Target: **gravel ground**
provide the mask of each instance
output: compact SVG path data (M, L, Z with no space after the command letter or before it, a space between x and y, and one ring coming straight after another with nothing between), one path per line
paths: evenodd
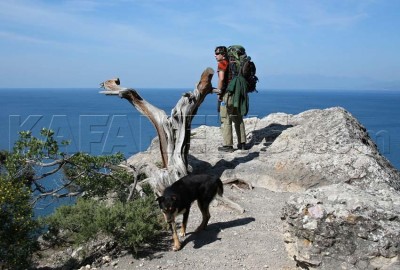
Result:
M282 223L280 217L282 208L290 193L275 193L262 188L255 188L251 190L242 190L225 185L224 195L238 203L246 209L245 213L241 214L215 200L210 209L211 217L207 230L197 233L193 233L194 229L200 224L201 215L195 202L192 207L188 222L187 235L182 239L183 247L180 251L172 252L172 241L170 232L159 244L161 250L148 252L140 259L135 259L129 255L114 260L97 269L215 269L258 269L289 270L296 269L294 261L288 257L284 245ZM180 217L178 223L182 222Z

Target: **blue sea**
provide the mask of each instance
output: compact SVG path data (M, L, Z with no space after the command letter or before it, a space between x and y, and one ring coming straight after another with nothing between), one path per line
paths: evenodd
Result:
M113 153L120 151L128 157L138 152L146 150L156 133L148 119L140 114L129 102L116 96L106 96L98 92L102 89L77 89L0 89L0 128L2 136L0 142L0 149L11 150L14 143L18 138L18 132L24 130L31 130L36 136L43 127L53 129L57 140L69 140L71 144L61 150L71 153L78 151L88 152L95 155ZM248 117L264 117L271 113L280 112L295 114L311 109L323 109L335 106L341 106L354 115L368 131L369 135L376 143L380 151L396 168L400 169L400 91L320 90L260 90L259 92L250 94L250 109ZM141 96L150 103L162 109L169 115L172 109L183 93L193 89L137 89ZM202 125L218 126L217 104L216 95L208 95L199 109L193 123L192 128ZM52 206L47 207L46 202L36 211L45 213L51 211ZM57 185L57 179L53 179L53 184Z

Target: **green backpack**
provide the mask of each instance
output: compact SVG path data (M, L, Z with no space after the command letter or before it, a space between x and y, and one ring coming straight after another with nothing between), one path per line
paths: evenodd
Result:
M233 78L240 75L244 77L248 83L248 92L258 92L256 89L256 85L258 81L258 77L256 75L256 67L250 56L247 56L246 52L244 47L240 45L232 45L227 48L228 53L229 67L231 78Z

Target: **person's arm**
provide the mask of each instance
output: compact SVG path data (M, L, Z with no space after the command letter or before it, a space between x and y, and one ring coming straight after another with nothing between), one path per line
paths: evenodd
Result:
M217 86L220 91L221 91L218 95L218 100L221 101L225 91L224 90L223 88L224 84L224 79L225 75L224 77L225 72L221 70L219 71L218 72L218 84Z
M221 89L222 90L224 83L224 76L225 72L220 70L219 72L218 70L218 89Z

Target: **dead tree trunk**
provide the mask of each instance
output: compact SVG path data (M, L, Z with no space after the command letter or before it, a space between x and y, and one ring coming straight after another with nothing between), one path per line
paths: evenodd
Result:
M188 155L190 147L190 141L191 125L193 118L196 114L199 107L206 96L214 90L211 82L214 72L213 68L208 68L203 71L200 80L193 92L184 93L173 109L170 116L169 116L162 110L149 103L141 97L137 91L131 88L127 88L121 87L119 79L114 79L108 80L101 84L106 91L100 92L109 95L117 95L129 101L137 110L148 118L156 129L159 140L160 151L163 164L163 168L159 171L156 183L152 183L153 187L160 191L180 178L188 174Z

